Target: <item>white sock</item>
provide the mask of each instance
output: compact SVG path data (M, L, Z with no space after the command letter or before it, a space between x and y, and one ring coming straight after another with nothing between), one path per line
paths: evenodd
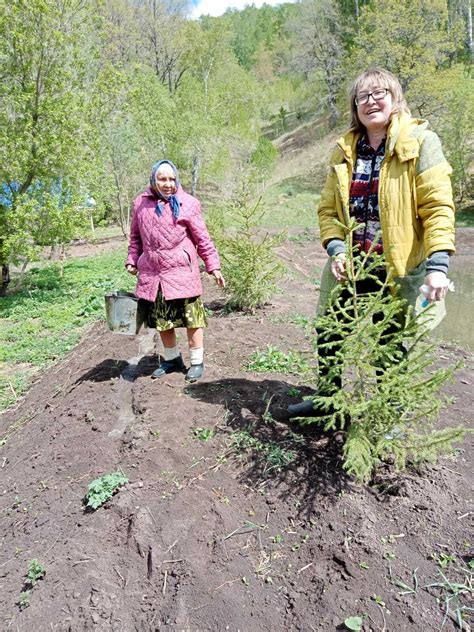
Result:
M168 348L167 347L163 347L163 354L165 361L170 361L178 357L179 355L179 350L177 344L176 346Z
M198 365L203 363L203 355L204 351L202 346L201 348L190 348L190 361L191 365Z

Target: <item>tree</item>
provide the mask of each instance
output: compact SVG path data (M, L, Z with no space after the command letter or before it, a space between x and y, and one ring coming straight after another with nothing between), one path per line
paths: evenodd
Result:
M17 221L35 202L33 193L39 186L47 191L59 179L65 188L81 180L82 167L87 160L89 132L86 113L88 100L87 79L85 70L87 59L93 55L88 34L94 27L93 22L94 12L88 3L76 0L13 0L4 5L0 18L0 57L2 61L0 89L0 179L11 195L11 206L2 206L2 223L7 229L7 240L14 240ZM29 252L32 236L28 235L14 251L3 242L2 253L10 252L11 261ZM65 212L74 212L69 207Z
M425 77L436 74L438 70L450 62L450 56L456 51L458 35L449 31L446 0L435 0L429 3L422 0L405 0L396 4L388 0L380 0L375 3L366 5L362 10L357 32L346 63L350 69L349 75L354 75L353 67L361 70L375 66L386 68L396 75L408 97L412 103L410 91L415 90Z
M368 482L377 467L383 460L392 460L398 469L404 469L408 461L433 461L437 454L452 450L453 441L460 440L466 431L462 428L451 428L435 431L429 423L437 419L446 398L440 394L440 386L451 378L458 365L445 368L432 368L438 357L436 345L426 341L427 331L423 324L426 314L415 317L402 298L396 295L393 279L379 280L377 270L384 266L384 257L373 252L360 254L351 248L351 234L356 226L354 220L349 227L346 248L348 253L346 282L334 288L325 314L316 321L318 336L315 347L326 352L318 354L318 360L324 368L318 380L318 394L310 398L320 415L301 423L319 423L327 430L344 429L346 433L343 450L345 470L361 482ZM373 293L359 292L358 284L369 278L377 288ZM334 389L334 379L342 380L343 387Z
M263 213L260 208L262 198L255 198L255 188L252 182L251 176L245 176L238 184L233 196L229 202L226 211L237 224L236 234L219 240L221 256L223 261L223 272L226 279L226 286L227 304L233 309L252 311L264 304L276 291L275 281L282 276L284 269L281 263L277 260L275 249L281 242L284 237L283 233L275 235L261 235L257 234L259 223Z
M140 45L144 51L148 62L154 70L161 83L166 86L172 95L179 87L184 75L189 69L189 63L187 59L190 43L185 33L185 26L184 13L189 3L185 1L157 0L140 0L138 4L137 17L139 25Z
M203 173L214 176L222 174L229 161L231 149L236 153L251 138L257 107L257 86L249 73L239 66L230 49L227 30L212 20L202 26L196 23L189 25L189 37L193 44L193 48L190 54L192 65L189 72L183 79L182 85L174 97L175 136L170 147L180 166L185 168L191 175L191 194L196 191L199 179Z
M292 30L294 34L294 59L295 67L307 76L315 72L320 76L325 93L325 101L329 110L329 125L332 129L336 124L340 116L337 100L342 86L343 72L342 62L344 54L344 47L342 35L343 18L334 0L303 0L300 15L292 20Z

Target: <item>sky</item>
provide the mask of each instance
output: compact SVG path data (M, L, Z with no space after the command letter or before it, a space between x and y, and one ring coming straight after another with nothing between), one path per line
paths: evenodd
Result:
M296 0L215 0L193 0L192 3L194 7L191 14L191 18L197 18L203 15L207 15L218 16L223 14L229 8L243 9L245 6L253 4L258 7L262 6L265 3L271 5L281 4L284 2L293 2Z

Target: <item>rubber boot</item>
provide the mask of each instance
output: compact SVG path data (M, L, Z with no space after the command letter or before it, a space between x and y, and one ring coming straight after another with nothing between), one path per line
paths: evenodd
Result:
M204 363L199 363L201 364L197 364L191 365L187 372L185 380L189 382L194 382L201 378L203 376L204 370Z
M181 353L177 357L171 360L164 360L160 362L160 366L151 374L152 379L160 378L168 374L175 372L183 372L186 368L183 361Z

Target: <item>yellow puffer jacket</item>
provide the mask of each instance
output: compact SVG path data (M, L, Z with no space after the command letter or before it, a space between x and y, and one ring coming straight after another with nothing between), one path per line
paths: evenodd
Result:
M411 118L408 114L393 117L388 131L385 156L381 166L379 184L379 212L385 257L395 277L403 278L435 251L447 251L454 254L454 206L450 179L451 169L444 156L438 136L427 128L428 122ZM349 191L356 155L356 145L360 134L352 130L337 141L337 146L331 158L328 176L322 193L318 210L321 239L324 246L333 238L346 239L345 231L335 223L335 219L347 226L349 221Z

